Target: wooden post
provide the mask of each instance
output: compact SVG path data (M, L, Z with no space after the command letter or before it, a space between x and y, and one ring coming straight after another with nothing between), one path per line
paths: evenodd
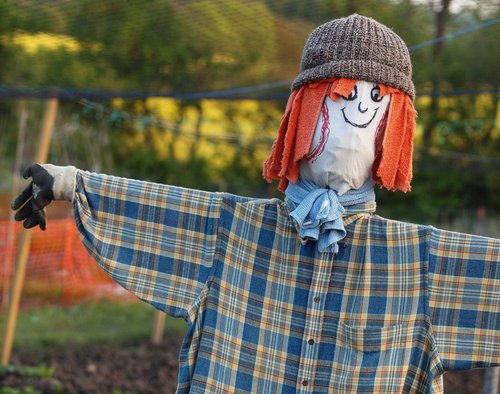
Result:
M165 313L161 311L157 310L155 310L155 311L152 330L151 335L151 343L158 345L162 343L163 338L163 334L165 323Z
M12 190L11 199L13 200L19 192L20 177L18 175L21 171L21 166L24 149L24 145L26 133L28 114L25 100L20 100L18 103L19 117L19 123L14 171L14 175L12 183ZM14 256L15 241L14 216L14 212L11 211L7 235L6 246L7 244L4 262L4 280L3 287L4 295L2 298L2 310L7 307L10 291L10 281L12 274L11 264Z
M1 364L5 365L9 364L13 343L16 324L22 290L24 282L26 269L33 230L28 230L24 229L20 235L16 257L16 264L13 284L9 304L5 330L2 353ZM52 133L57 115L58 101L56 98L52 98L47 101L45 109L40 138L35 161L39 163L43 163L47 160Z

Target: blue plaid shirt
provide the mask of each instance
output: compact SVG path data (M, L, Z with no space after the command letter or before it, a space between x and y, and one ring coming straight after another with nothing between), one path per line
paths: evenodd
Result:
M500 244L498 240L385 219L374 214L375 203L349 207L343 218L347 233L338 253L318 252L315 242L301 242L290 216L287 203L277 199L259 200L222 193L205 192L78 171L75 201L76 221L84 243L97 262L119 283L140 298L171 315L186 319L188 327L180 353L178 393L352 393L357 392L402 393L442 392L441 374L446 371L500 365Z

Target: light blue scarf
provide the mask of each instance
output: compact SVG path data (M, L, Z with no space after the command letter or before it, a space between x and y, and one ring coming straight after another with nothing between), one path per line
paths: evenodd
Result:
M362 203L366 203L375 201L374 185L371 178L359 189L355 190L351 190L340 196L333 190L329 189L320 188L313 182L299 178L299 180L294 184L290 182L285 192L288 202L292 208L290 215L299 229L299 236L303 239L319 241L317 245L320 252L329 252L338 253L339 249L338 242L342 240L346 235L346 231L343 223L342 216L345 211L345 207Z

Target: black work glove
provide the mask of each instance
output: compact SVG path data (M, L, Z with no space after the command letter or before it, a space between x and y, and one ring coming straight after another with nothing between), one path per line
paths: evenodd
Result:
M47 218L45 207L53 200L65 200L72 201L74 196L76 172L76 168L72 166L61 167L48 164L32 164L24 170L22 175L26 179L31 177L32 181L12 203L11 208L17 211L14 217L15 220L22 221L25 228L31 228L39 225L42 230L45 230Z

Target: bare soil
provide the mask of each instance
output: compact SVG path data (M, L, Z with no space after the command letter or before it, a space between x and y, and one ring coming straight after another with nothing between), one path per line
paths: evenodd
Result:
M71 346L55 349L49 349L35 353L21 352L13 353L12 364L18 366L36 366L44 364L55 369L53 378L34 376L22 376L18 373L0 374L0 387L22 388L29 386L37 390L28 392L71 394L75 393L124 394L175 393L178 368L178 352L181 343L181 339L171 339L160 345L145 344L133 346L122 346L102 345L98 347L80 346ZM462 373L445 373L445 394L482 394L484 370L475 370Z
M119 347L111 345L102 345L98 347L80 346L73 346L56 349L49 349L35 354L29 353L20 353L12 355L12 365L33 366L44 364L55 369L53 378L31 377L21 376L15 373L0 377L0 387L8 387L19 388L30 386L42 393L87 394L95 393L124 394L140 393L145 394L174 393L176 388L178 367L178 351L182 340L176 339L167 341L163 344L157 345L146 344L138 346Z

